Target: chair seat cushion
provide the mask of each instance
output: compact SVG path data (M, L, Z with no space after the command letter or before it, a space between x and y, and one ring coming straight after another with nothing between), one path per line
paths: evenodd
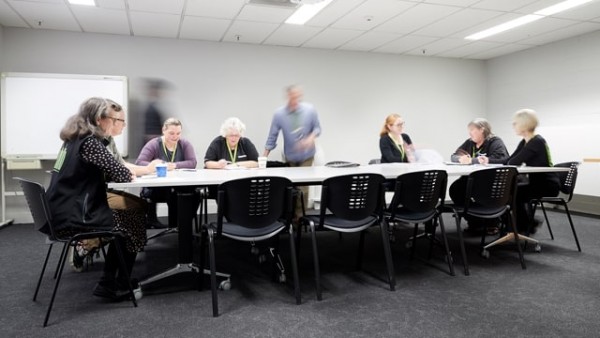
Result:
M272 224L262 227L258 228L249 228L243 227L237 224L228 222L224 222L222 226L222 235L231 238L243 241L258 241L266 239L271 237L275 235L281 231L285 228L285 224L281 222L276 222ZM216 224L213 225L213 227L216 228Z
M326 215L324 221L323 227L332 230L343 232L354 232L361 231L373 225L377 220L377 216L370 216L366 218L359 220L350 220L344 219L331 215ZM307 218L311 219L315 224L319 224L320 218L319 216L307 216Z
M481 218L496 218L502 215L508 210L506 206L504 206L497 208L489 208L478 206L471 206L469 209L467 214L473 216ZM454 205L454 209L458 214L462 214L464 217L465 211L464 207Z

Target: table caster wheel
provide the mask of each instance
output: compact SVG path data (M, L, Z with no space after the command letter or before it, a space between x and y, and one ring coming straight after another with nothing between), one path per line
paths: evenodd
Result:
M141 288L142 287L137 287L139 288L133 289L134 296L137 302L143 298L143 292Z
M282 273L282 274L279 275L279 279L278 277L280 283L285 283L286 281L286 275Z
M483 251L482 249L481 255L483 258L488 259L489 259L490 255L489 251L485 249Z
M541 244L537 243L534 248L534 251L538 253L540 253L542 250Z
M219 289L222 290L226 291L231 289L231 282L228 280L223 280L219 285Z

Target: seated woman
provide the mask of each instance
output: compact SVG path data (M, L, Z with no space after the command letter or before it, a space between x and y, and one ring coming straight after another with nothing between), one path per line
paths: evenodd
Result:
M539 123L535 111L530 109L522 109L515 113L513 121L513 127L517 135L523 137L519 144L506 163L510 165L521 165L541 167L549 167L553 166L548 145L542 136L535 134L535 130ZM560 184L557 173L536 173L534 174L528 174L528 180L522 179L517 188L516 208L517 228L519 232L526 232L530 229L535 232L540 223L534 220L530 201L534 198L539 198L545 196L557 196L559 192Z
M123 213L110 209L107 199L106 179L118 182L130 182L135 176L126 166L118 161L106 148L105 137L109 136L115 122L114 117L119 106L103 98L93 97L83 102L77 114L68 119L60 134L60 138L64 142L52 171L51 182L47 193L52 219L59 236L70 236L80 232L89 231L94 229L103 230L115 229L125 234L125 241L117 240L108 248L103 275L93 292L94 295L115 300L122 300L119 294L126 294L128 280L119 269L119 260L115 245L119 245L124 256L128 275L131 273L137 252L141 250L145 243L144 223L135 218L129 218Z
M204 159L205 168L210 169L222 169L228 166L234 166L250 168L254 168L258 166L258 153L252 142L247 138L243 136L246 127L237 117L232 117L225 120L221 126L220 131L220 136L217 136L210 144L206 152Z
M167 170L182 169L195 169L197 164L196 156L192 144L181 137L182 129L182 125L180 121L174 118L168 118L164 123L162 129L163 135L150 140L146 144L141 151L135 163L137 165L146 166L156 159L161 160L167 164ZM152 227L159 228L165 227L157 220L156 207L156 202L167 202L169 210L169 227L176 227L176 196L170 193L170 188L144 188L141 193L141 196L149 201L148 206L148 222Z
M492 129L490 124L486 119L480 118L476 118L468 123L468 132L470 137L461 145L451 157L452 162L456 162L464 164L502 164L506 162L509 156L505 145L503 141L492 133ZM460 205L464 204L466 190L467 180L466 176L462 176L451 185L449 191L450 196L454 204ZM496 221L491 222L482 219L470 218L466 220L469 222L468 229L472 231L477 231L484 224L488 224L488 233L495 234L498 230Z
M409 136L403 132L404 122L401 116L397 114L391 114L386 117L385 122L380 133L380 139L379 144L381 155L381 163L406 162L415 162L414 151L414 146Z

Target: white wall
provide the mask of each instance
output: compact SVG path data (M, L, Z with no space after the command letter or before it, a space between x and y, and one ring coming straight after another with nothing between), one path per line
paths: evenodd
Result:
M511 153L521 139L514 135L511 124L513 112L521 108L531 108L537 111L540 119L539 134L545 137L549 144L554 163L600 157L600 61L600 31L533 49L490 60L487 64L487 104L489 116L496 133L503 138ZM580 168L580 173L576 187L576 193L584 195L600 196L600 168L598 164L584 163Z
M228 116L238 116L248 125L246 134L262 153L273 111L284 102L283 87L298 82L305 87L305 100L314 104L320 115L323 132L318 142L323 149L326 160L348 160L367 164L369 159L379 157L378 134L386 115L393 112L401 113L407 122L406 129L417 146L437 149L447 158L467 136L466 125L469 120L485 113L485 69L482 61L448 59L281 47L135 37L11 28L5 28L2 54L5 72L25 72L124 75L132 80L131 94L134 101L141 96L137 84L142 77L162 78L174 84L175 88L169 102L173 115L181 118L184 125L184 136L193 142L200 162L209 143L218 133L222 121ZM282 144L269 158L279 161ZM9 212L17 213L14 207Z
M378 132L386 115L392 112L402 113L407 121L406 130L418 145L435 148L447 156L466 136L466 122L472 118L483 114L485 106L485 75L483 62L477 61L415 57L308 49L205 42L62 32L11 28L5 30L4 71L129 75L133 83L140 77L159 77L171 82L177 87L172 98L173 114L183 119L185 137L192 140L198 156L202 157L209 142L217 135L221 123L227 116L238 116L248 125L247 135L262 151L273 111L284 103L283 88L288 84L299 83L305 86L305 99L315 105L320 114L323 134L319 141L328 159L344 159L365 163L372 158L379 157Z

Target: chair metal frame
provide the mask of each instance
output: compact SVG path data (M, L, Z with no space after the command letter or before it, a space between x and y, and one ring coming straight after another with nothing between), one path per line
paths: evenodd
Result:
M216 260L215 247L215 239L221 236L240 241L252 243L270 239L278 239L279 234L287 230L289 234L290 255L293 275L294 294L297 305L301 303L295 243L294 229L291 225L291 219L293 212L292 199L292 183L288 178L271 176L245 178L228 181L219 185L217 199L217 221L203 225L204 230L201 234L201 264L204 264L203 255L204 251L203 247L208 239L208 245L213 314L216 318L219 314L218 308ZM274 262L274 266L280 262ZM278 254L273 255L277 258Z
M459 235L462 239L462 233L460 225L462 218L466 215L487 219L497 219L504 216L512 231L489 244L485 244L486 229L484 229L481 240L481 250L484 257L488 249L494 246L507 241L514 240L519 256L522 269L526 269L523 253L520 240L527 240L530 238L518 234L516 227L516 222L514 213L516 196L517 182L517 176L518 172L516 168L511 166L503 166L499 167L493 167L477 170L468 175L467 180L467 185L464 203L463 205L453 205L452 207ZM468 265L465 259L465 274L468 274ZM463 253L463 257L467 256Z
M68 254L68 248L76 246L79 241L86 239L97 238L101 238L105 241L114 241L118 236L123 237L122 233L110 230L111 229L86 232L82 232L68 238L57 236L52 221L50 209L47 198L45 189L41 184L22 178L16 177L15 180L19 181L31 213L33 218L35 229L38 231L47 226L50 233L47 238L49 243L49 247L38 280L32 301L36 301L38 294L53 247L54 243L63 243L63 246L54 276L55 283L50 302L48 306L43 324L46 328L51 313L66 261ZM119 260L121 271L127 273L126 265L122 255L120 245L115 246ZM137 307L137 303L129 277L127 275L129 296L134 306ZM105 257L106 258L105 250L102 250Z
M448 266L450 275L455 275L452 255L448 243L445 227L441 213L443 209L447 184L447 172L443 170L424 170L426 171L413 172L400 175L396 178L394 193L392 200L385 213L386 217L385 219L388 223L398 221L408 223L414 223L414 231L411 242L411 258L414 257L416 243L418 236L418 225L421 223L425 224L431 221L433 226L433 233L429 234L429 249L428 260L432 257L433 246L435 239L435 230L439 221L442 238L442 245L445 251Z
M554 240L554 236L548 219L546 209L544 203L547 203L559 206L563 206L569 222L577 246L578 252L582 251L570 212L567 204L572 200L577 179L579 162L565 162L554 165L554 167L560 167L569 168L569 172L564 172L558 173L560 182L560 192L566 196L566 199L561 195L553 197L551 196L538 198L531 201L533 212L534 215L538 205L541 206L548 229L552 240Z
M395 292L395 276L391 253L387 223L383 218L384 200L384 185L385 179L382 175L369 173L359 173L328 178L322 182L320 215L316 216L306 216L301 219L301 224L310 228L313 252L313 261L315 273L316 295L318 301L322 300L322 293L320 279L320 269L316 231L326 229L344 233L360 232L359 248L357 258L357 269L361 269L365 230L377 223L380 227L384 254L386 262L390 290Z

